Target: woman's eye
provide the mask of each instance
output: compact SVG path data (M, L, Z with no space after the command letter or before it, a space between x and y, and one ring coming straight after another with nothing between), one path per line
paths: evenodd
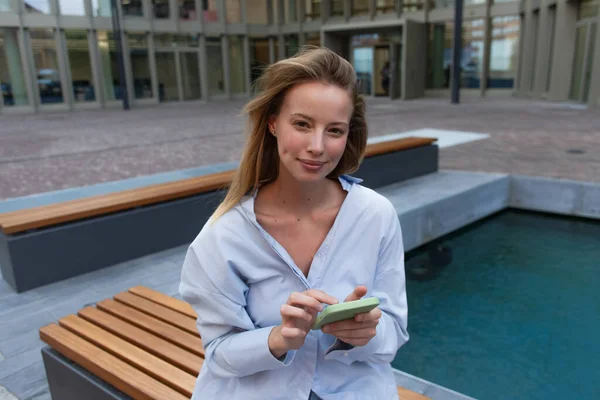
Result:
M302 128L307 128L309 124L304 121L298 121L294 123L296 124L295 125Z
M329 131L337 135L343 135L344 133L344 131L343 130L338 128L334 128Z

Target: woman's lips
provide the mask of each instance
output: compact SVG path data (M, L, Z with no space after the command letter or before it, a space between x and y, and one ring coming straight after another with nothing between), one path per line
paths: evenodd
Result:
M313 172L316 171L320 170L325 164L325 162L312 160L300 159L299 160L301 164L305 169Z

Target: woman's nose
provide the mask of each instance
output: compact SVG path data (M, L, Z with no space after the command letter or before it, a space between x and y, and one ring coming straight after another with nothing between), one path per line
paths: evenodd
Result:
M308 151L312 153L319 154L323 153L324 149L324 145L323 140L324 140L324 136L322 132L316 132L311 135L310 140Z

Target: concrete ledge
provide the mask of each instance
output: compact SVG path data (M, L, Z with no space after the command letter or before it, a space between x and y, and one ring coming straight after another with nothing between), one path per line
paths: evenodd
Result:
M510 176L502 174L493 174L452 171L442 171L381 188L377 191L387 197L395 206L401 222L403 233L405 252L420 246L506 208L509 202Z
M514 175L511 180L511 187L510 206L516 208L527 210L547 212L559 214L600 219L600 183L582 182L570 180Z
M394 373L396 384L414 392L418 393L431 398L433 400L476 400L473 398L465 395L425 380L398 370L394 369Z

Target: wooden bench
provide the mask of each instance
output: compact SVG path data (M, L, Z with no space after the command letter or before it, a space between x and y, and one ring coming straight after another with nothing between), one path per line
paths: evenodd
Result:
M227 171L213 174L55 204L0 214L0 265L4 279L12 286L15 291L20 292L107 266L184 244L190 242L217 206L223 194L223 190L232 179L234 171ZM369 145L359 170L353 175L364 179L364 186L375 188L438 171L438 151L434 138L410 137Z
M196 329L196 314L189 304L143 286L137 286L96 304L82 309L75 315L69 315L40 329L40 337L47 345L42 351L50 392L54 400L80 399L84 392L86 399L189 399L192 394L197 376L204 362L204 353L202 341ZM429 398L398 386L398 393L403 400L425 400Z

